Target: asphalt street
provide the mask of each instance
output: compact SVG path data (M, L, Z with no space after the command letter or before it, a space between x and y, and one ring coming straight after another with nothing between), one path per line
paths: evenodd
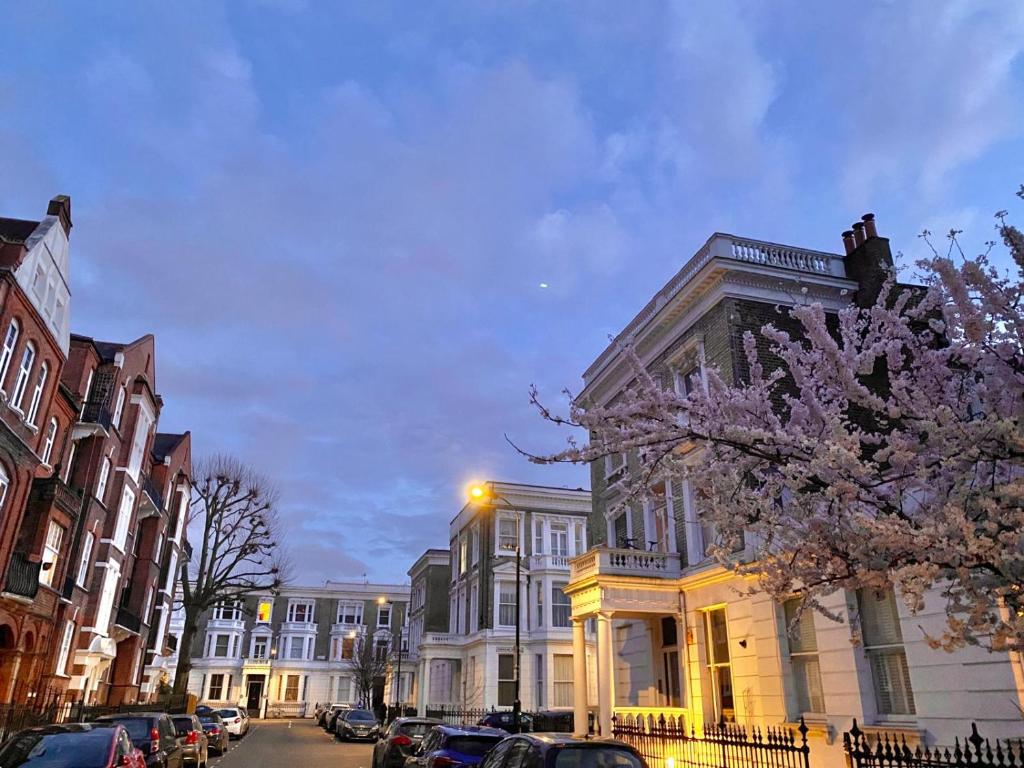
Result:
M230 750L222 757L211 757L208 768L304 768L308 766L320 766L334 768L369 768L372 754L372 743L338 743L311 719L293 720L252 720L249 733L242 740L232 740Z

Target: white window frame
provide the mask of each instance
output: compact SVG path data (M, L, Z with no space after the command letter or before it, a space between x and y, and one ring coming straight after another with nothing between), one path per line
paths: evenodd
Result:
M565 582L552 582L550 594L551 596L551 624L552 628L566 628L571 627L571 601L568 596L564 594L564 589L568 584ZM556 619L556 607L567 609L567 613L565 623L558 623ZM556 598L559 592L565 600L556 602Z
M476 565L479 561L480 545L480 533L479 524L475 524L471 530L471 561L472 565Z
M305 599L289 599L287 614L287 621L291 623L303 623L310 624L314 623L314 601ZM299 607L306 607L305 618L301 621L295 618Z
M124 486L118 513L117 520L112 544L123 553L124 551L130 520L133 511L135 500L135 493L126 485Z
M126 396L126 388L122 383L119 387L114 411L112 417L112 425L120 432L121 420L123 413Z
M337 608L337 619L336 623L351 626L361 626L363 621L364 602L356 600L339 600ZM346 620L351 616L352 620Z
M55 443L56 434L59 427L58 420L54 416L49 422L46 435L44 440L44 444L41 459L43 464L50 465L50 461Z
M105 506L105 497L111 466L111 461L108 456L104 456L101 465L96 488L96 497L99 502Z
M269 634L261 633L257 633L252 636L250 647L250 658L255 659L269 659L272 639ZM258 642L264 644L262 656L257 654L257 646Z
M10 480L5 468L0 463L0 510L3 510L10 484Z
M90 368L84 392L84 396L80 410L79 415L83 415L89 401L96 368Z
M820 660L813 609L808 608L801 613L797 626L799 637L792 637L790 624L795 617L800 598L796 597L783 602L781 608L790 666L790 673L796 705L800 714L825 714L824 694L821 677ZM808 636L814 647L803 647L803 630L809 628ZM812 704L815 696L820 697L820 708L812 708ZM806 627L803 622L809 622Z
M48 364L44 361L40 365L28 412L26 417L26 421L33 426L35 426L39 411L43 393L48 378L49 368Z
M48 587L52 587L57 568L58 561L66 530L54 520L50 520L48 526L41 557L41 565L39 573L39 583ZM49 568L44 567L49 564Z
M11 405L13 409L22 412L21 407L35 361L36 353L35 345L30 341L26 343L18 369L16 379L11 398Z
M552 656L551 670L552 686L552 707L557 708L573 707L573 658L571 654L556 654ZM561 674L558 673L561 666Z
M225 675L222 673L214 673L209 676L207 690L207 694L206 698L212 701L222 701L225 692L224 689ZM219 682L217 688L218 695L216 697L213 695L214 691L214 680L219 678Z
M389 603L386 603L378 606L377 619L377 628L390 628L391 624L392 611L393 605Z
M66 671L75 627L74 622L67 620L65 623L58 655L55 667L55 674L62 677L67 677Z
M498 581L496 585L497 596L496 607L495 625L499 627L514 627L516 614L515 597L516 586L514 581ZM503 587L512 590L503 594ZM509 600L502 600L504 596L509 596ZM503 616L503 608L506 609Z
M549 523L549 530L550 553L554 556L568 557L570 551L569 546L569 526L568 522L557 521ZM556 540L561 539L561 541Z
M507 556L519 546L521 542L520 520L518 515L510 513L508 514L499 514L496 529L496 550L495 554L499 556ZM502 526L509 523L513 524L514 538L502 532Z
M20 333L20 325L16 319L12 319L5 334L3 346L0 352L0 388L6 394L5 380L10 366Z
M84 539L78 570L76 576L76 583L81 587L85 587L91 561L92 557L92 552L94 547L95 537L93 531L87 531Z

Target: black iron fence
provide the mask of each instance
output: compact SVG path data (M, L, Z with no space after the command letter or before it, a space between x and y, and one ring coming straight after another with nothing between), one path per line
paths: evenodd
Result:
M979 734L975 722L971 726L971 735L961 740L957 738L952 746L938 747L908 746L904 735L881 733L870 736L861 730L855 718L851 730L843 735L843 744L849 768L1012 768L1024 766L1024 739L995 740L994 744Z
M454 706L447 706L433 707L427 706L425 712L426 717L440 720L451 725L474 725L487 716L499 712L506 711L511 712L511 710L500 710L477 708L461 708Z
M41 563L29 561L25 554L20 552L14 552L11 556L5 583L5 591L17 595L28 598L34 598L38 592Z
M612 736L636 748L652 768L761 768L768 765L774 768L809 768L808 729L802 718L797 730L780 727L753 728L727 723L705 725L699 735L692 725L688 731L681 716L626 715L613 718Z

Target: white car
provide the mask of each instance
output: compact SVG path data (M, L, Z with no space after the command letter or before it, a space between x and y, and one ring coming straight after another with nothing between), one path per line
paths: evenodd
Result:
M219 714L224 721L226 729L231 737L236 738L240 738L244 736L249 729L249 718L245 709L241 707L235 708L225 708L217 710L217 714Z

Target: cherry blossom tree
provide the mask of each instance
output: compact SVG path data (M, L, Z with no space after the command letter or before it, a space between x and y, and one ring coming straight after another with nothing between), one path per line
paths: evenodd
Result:
M749 332L743 339L746 375L731 384L716 370L706 370L702 388L686 397L666 388L627 345L622 351L633 365L634 381L613 404L600 406L574 401L568 416L557 415L531 396L545 419L586 430L589 440L552 455L530 457L536 462L591 462L615 453L632 452L641 471L623 480L625 503L636 502L656 481L687 476L699 493L696 504L719 533L712 553L731 569L755 576L757 587L780 599L799 593L807 606L826 612L820 598L838 589L896 589L912 612L921 612L929 595L945 600L946 626L928 642L949 651L973 643L995 650L1024 650L1024 318L1024 235L999 212L997 228L1003 248L993 241L983 255L966 258L954 230L941 254L924 232L929 255L918 263L921 286L900 285L892 274L872 307L851 305L835 314L812 302L779 309L781 321L761 328L762 344ZM1005 249L1010 258L1010 270L996 269L992 255ZM747 557L734 555L743 535Z

